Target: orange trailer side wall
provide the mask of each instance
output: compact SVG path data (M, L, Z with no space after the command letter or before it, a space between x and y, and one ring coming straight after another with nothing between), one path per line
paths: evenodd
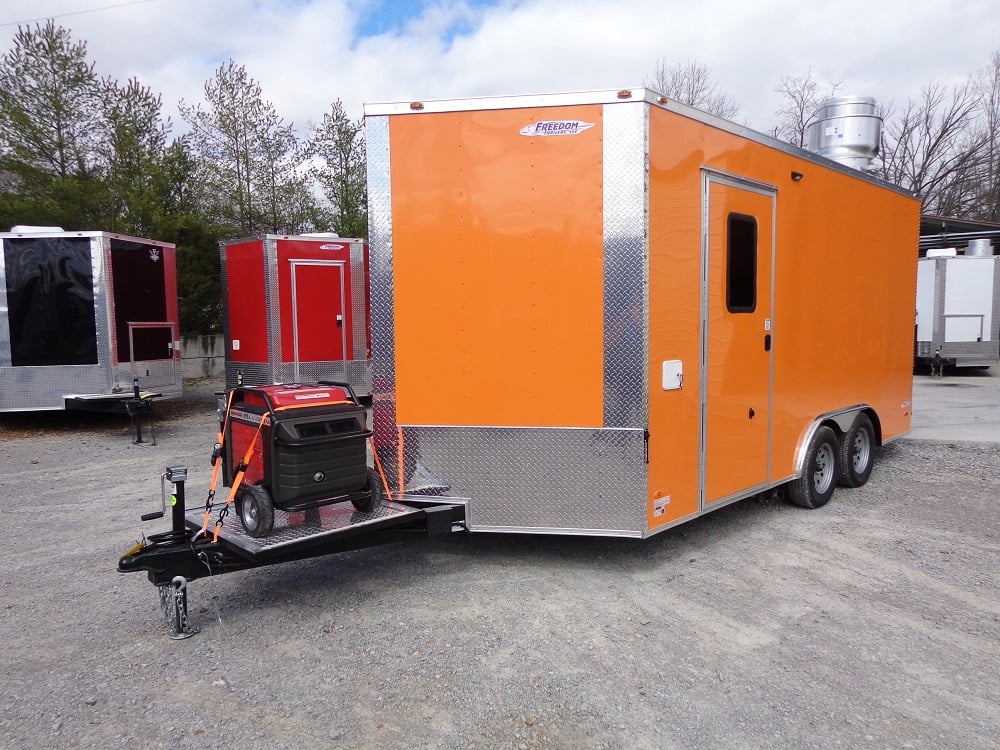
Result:
M776 186L776 245L774 265L772 434L768 480L775 483L793 476L796 449L814 418L829 411L863 403L873 406L881 422L883 440L908 432L919 207L917 200L654 107L650 112L649 237L649 451L648 520L650 530L699 511L700 330L701 220L702 165ZM676 359L684 361L684 384L681 390L663 391L660 385L661 362ZM655 498L670 496L664 515L653 517ZM792 171L802 174L801 182L792 180Z
M402 424L519 426L534 427L601 427L603 416L603 338L602 109L598 105L534 109L424 114L390 119L397 421ZM533 121L569 118L594 123L593 127L572 137L523 137L518 130Z

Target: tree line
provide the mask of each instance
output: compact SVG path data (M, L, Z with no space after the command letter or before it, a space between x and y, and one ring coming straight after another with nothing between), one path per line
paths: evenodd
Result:
M210 334L221 330L221 280L218 249L219 240L259 235L333 231L350 238L367 235L363 122L349 118L340 100L334 101L321 119L302 137L278 113L243 66L231 61L221 65L204 85L200 101L178 103L187 128L183 135L172 135L173 123L163 114L162 97L136 79L120 82L99 76L83 42L73 40L70 32L51 21L31 27L19 27L12 46L0 60L0 227L22 224L61 227L70 231L95 229L172 242L177 245L179 302L182 332Z
M1000 50L993 52L987 64L960 83L951 85L932 81L922 87L919 99L897 106L891 102L878 103L878 113L883 121L880 151L870 171L889 182L909 190L921 197L923 213L1000 223ZM840 94L841 82L819 80L810 68L804 75L782 77L775 91L781 95L776 124L766 133L801 148L807 145L807 131L821 102ZM706 66L695 61L670 64L660 59L649 85L667 96L729 120L739 117L739 108L734 98L720 89Z
M180 101L178 109L187 128L175 136L160 95L133 78L124 83L98 76L85 42L74 40L70 31L52 22L20 27L9 50L0 59L0 227L31 224L78 230L98 229L176 243L182 332L210 334L221 330L221 280L218 251L219 240L257 235L331 231L349 237L368 235L363 120L349 118L339 98L302 136L278 112L246 69L231 59L213 72L196 102ZM994 52L989 65L960 86L927 83L919 101L881 109L884 122L881 159L874 167L879 176L922 195L925 212L1000 222L1000 52ZM648 85L667 96L730 120L740 116L735 99L720 89L705 66L697 62L670 64L660 59ZM803 76L782 78L777 89L783 100L769 135L802 146L808 124L820 101L838 92L839 83L818 81L810 70Z

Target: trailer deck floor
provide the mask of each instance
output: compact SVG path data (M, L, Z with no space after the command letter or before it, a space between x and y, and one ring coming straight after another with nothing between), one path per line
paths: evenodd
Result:
M382 505L368 513L357 511L350 502L340 502L304 511L288 512L278 509L274 510L274 529L267 537L253 538L246 534L232 505L219 535L219 541L254 560L265 558L269 555L283 553L296 546L319 544L336 535L361 529L373 531L383 526L397 525L402 519L422 513L420 509L394 502L383 501ZM204 509L189 509L185 515L186 527L195 530L202 528ZM211 535L224 503L219 503L213 509L206 534Z

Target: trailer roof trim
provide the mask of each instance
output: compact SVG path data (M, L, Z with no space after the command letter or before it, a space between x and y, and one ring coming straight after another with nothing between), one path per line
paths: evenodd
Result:
M73 237L106 238L171 248L177 246L173 243L152 239L96 230L76 231L64 231L51 228L43 228L46 231L0 232L0 240L29 237L34 238L52 238Z
M405 115L419 116L424 114L488 110L553 107L598 104L618 104L643 102L773 148L795 157L881 186L908 197L917 197L914 192L884 180L870 173L849 167L821 155L779 140L760 132L671 99L651 89L640 87L542 94L471 97L464 98L374 103L365 103L364 117Z
M364 243L364 238L340 236L335 233L304 233L302 234L263 234L236 238L232 238L220 241L220 245L226 246L258 241L279 240L299 240L303 239L315 241L320 240L334 240L345 243Z
M63 227L53 226L19 225L14 225L9 232L13 233L31 233L33 234L49 232L64 232Z

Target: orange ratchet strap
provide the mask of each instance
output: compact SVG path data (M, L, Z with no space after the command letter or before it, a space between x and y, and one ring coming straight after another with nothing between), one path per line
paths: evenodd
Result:
M380 478L387 497L390 502L393 500L390 488L375 446L374 439L370 437L369 439L376 468Z
M228 422L235 390L230 390L227 396L226 410L217 437L215 450L218 452L213 461L213 470L201 529L196 533L195 538L204 534L207 530L222 464L223 449L225 441L225 429Z
M232 503L239 487L242 482L245 472L249 465L257 441L260 435L264 423L270 414L266 411L261 417L253 437L251 440L240 464L237 473L234 478L232 484L226 503L216 523L213 536L213 542L217 542L222 526L222 517Z

